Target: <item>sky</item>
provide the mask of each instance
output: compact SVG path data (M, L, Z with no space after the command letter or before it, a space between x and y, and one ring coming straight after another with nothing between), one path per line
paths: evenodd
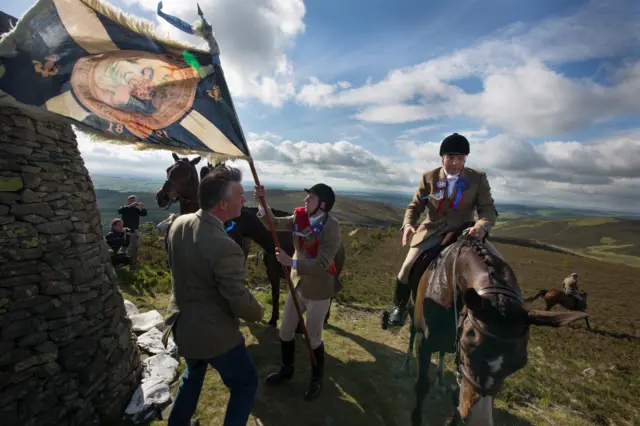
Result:
M640 2L636 0L535 0L519 1L497 0L397 0L327 0L307 2L300 0L199 0L221 48L221 60L244 133L262 181L268 186L297 187L323 181L338 190L360 190L414 193L424 172L442 165L437 151L443 138L455 131L467 137L472 147L466 166L486 172L497 202L519 202L633 212L640 211ZM165 169L173 162L169 151L135 151L132 147L99 143L78 132L79 147L90 173L164 178ZM174 29L156 16L156 0L112 0L110 4L157 24L158 31L197 45L202 41ZM164 10L191 23L197 19L195 1L163 0ZM30 6L27 1L0 0L0 10L19 18ZM229 163L241 168L248 183L252 179L246 161Z

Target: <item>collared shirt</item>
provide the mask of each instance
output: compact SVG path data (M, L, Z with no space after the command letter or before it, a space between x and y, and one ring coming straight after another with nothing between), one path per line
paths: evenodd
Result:
M458 179L459 174L453 175L450 174L445 171L445 175L448 183L447 188L449 197L451 197L456 183Z

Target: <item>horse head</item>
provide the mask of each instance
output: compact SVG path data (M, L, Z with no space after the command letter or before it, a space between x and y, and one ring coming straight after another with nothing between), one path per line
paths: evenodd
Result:
M493 396L499 392L505 379L525 366L528 359L527 350L530 326L567 326L570 322L587 317L585 312L553 312L533 310L525 306L515 274L506 261L488 250L482 243L467 238L463 238L453 246L459 246L458 256L454 260L454 281L459 280L457 287L462 295L464 306L458 323L456 349L456 364L461 377L458 410L460 416L471 425L479 424L492 425Z
M178 199L181 198L197 205L198 175L196 167L201 158L199 156L191 160L186 157L180 158L177 154L173 153L174 163L166 169L167 177L162 187L156 194L156 202L159 208L167 208Z

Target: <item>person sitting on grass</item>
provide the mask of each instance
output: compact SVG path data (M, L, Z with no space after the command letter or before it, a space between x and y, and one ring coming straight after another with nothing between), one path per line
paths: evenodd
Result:
M131 258L127 256L126 251L129 242L128 237L128 228L125 228L122 220L118 218L114 218L111 223L110 231L105 238L110 250L112 263L114 267L121 265L127 265L131 264Z

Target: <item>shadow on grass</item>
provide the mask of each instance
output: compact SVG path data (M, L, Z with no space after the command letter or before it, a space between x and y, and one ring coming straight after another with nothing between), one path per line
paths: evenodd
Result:
M309 426L324 425L410 425L410 412L414 405L413 374L398 374L399 367L405 354L392 347L379 343L332 325L328 326L325 339L326 349L324 389L319 397L311 402L304 401L303 394L310 378L310 368L309 357L304 340L300 336L296 340L296 371L293 379L278 387L270 387L264 384L264 380L269 373L276 371L280 365L280 346L277 330L254 324L248 324L249 330L259 342L248 347L259 374L260 385L252 413L264 426L289 425ZM424 425L442 425L452 413L451 395L434 395L424 403ZM532 425L502 409L495 409L495 417L498 425ZM455 382L455 376L447 371L445 375L445 383L451 387ZM435 366L431 370L431 377L435 371Z

